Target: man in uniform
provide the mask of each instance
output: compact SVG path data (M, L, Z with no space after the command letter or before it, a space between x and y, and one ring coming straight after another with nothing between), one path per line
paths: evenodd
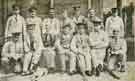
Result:
M73 38L71 42L71 48L72 52L76 54L77 60L78 65L80 69L80 71L85 78L86 75L90 75L91 69L91 56L89 46L89 38L87 34L86 33L87 27L86 29L86 24L80 23L76 25L78 26L77 33Z
M85 23L86 25L86 20L85 15L84 17L81 13L80 6L73 6L74 14L73 13L73 18L72 19L75 26L76 27L74 28L76 32L77 28L77 24L80 23Z
M21 65L22 63L22 58L25 52L25 54L28 54L30 50L29 49L26 44L25 42L25 44L21 41L19 40L20 32L15 32L13 33L12 34L12 40L5 43L2 50L2 60L1 58L2 62L2 65L6 67L3 68L5 68L7 72L11 70L13 68L14 68L14 72L18 72L17 73L22 71Z
M61 70L64 72L66 71L66 64L67 66L66 62L66 58L68 55L69 59L69 73L71 74L75 71L75 67L76 61L75 62L76 58L75 55L72 51L71 53L70 46L70 45L73 35L71 32L71 25L69 24L65 25L62 27L62 32L59 36L59 37L56 42L56 48L57 52L59 55L62 68Z
M68 13L66 9L65 9L62 15L62 23L61 21L62 26L61 27L65 25L70 24L72 29L71 30L72 32L70 33L74 33L75 31L75 27L76 25L71 18L70 18Z
M81 14L80 7L81 6L75 6L73 7L74 13L74 15L73 20L75 24L82 23L86 22L85 21L85 17Z
M118 9L116 8L112 8L112 16L108 17L106 21L105 28L105 30L111 38L113 31L113 30L117 29L120 30L120 35L124 37L124 32L125 34L124 29L124 24L122 18L118 16Z
M114 30L113 33L113 35L109 45L108 54L109 54L108 69L112 71L117 69L121 72L125 72L126 68L126 64L127 54L126 56L127 49L127 45L125 39L120 36L120 31L118 30Z
M54 37L60 33L61 25L60 21L55 17L55 13L54 8L51 8L49 14L49 18L45 18L43 21L42 26L43 24L42 29L42 34L46 33L47 32L53 35Z
M37 80L41 79L41 77L48 74L48 73L52 73L56 70L55 61L55 55L56 57L55 48L55 38L53 38L52 34L51 34L47 32L42 35L43 42L43 46L44 44L43 48L40 49L37 54L41 55L38 57L37 56L33 58L33 62L36 66L37 64L37 69L34 73L33 78L34 81Z
M30 15L26 20L27 27L25 39L28 45L29 45L29 49L30 48L32 53L30 54L25 54L24 60L23 71L24 71L23 74L24 75L30 72L28 72L29 65L31 65L31 61L33 60L30 60L34 58L32 57L37 57L35 56L39 57L39 54L37 54L39 50L43 47L41 35L41 21L42 23L41 18L37 17L36 14L37 9L35 7L31 7L29 10Z
M12 6L13 11L13 15L9 17L6 24L5 33L5 38L7 38L13 34L11 33L18 32L22 32L20 36L21 40L23 36L21 36L24 35L25 31L26 33L26 28L24 27L26 27L24 18L20 15L20 7L19 6L15 4L15 5ZM6 39L5 41L7 41Z
M90 44L92 56L92 62L93 66L92 75L93 73L97 76L101 75L100 74L100 69L101 71L103 67L104 57L105 59L106 49L107 47L109 42L107 33L102 30L101 27L101 21L102 23L101 19L97 18L96 17L93 21L94 25L94 32L90 33L89 37L90 41Z

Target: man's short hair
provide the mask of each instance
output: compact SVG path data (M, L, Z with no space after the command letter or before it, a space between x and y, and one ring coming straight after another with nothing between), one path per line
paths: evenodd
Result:
M71 25L69 24L65 24L62 28L62 29L69 28L71 29Z
M96 13L96 10L92 8L90 8L89 10L88 8L88 12L90 12L92 10L94 10Z
M77 11L76 10L80 9L80 8L79 4L78 6L73 6L73 8L72 6L73 10Z
M13 6L12 4L12 9L15 10L20 10L20 6L18 4L14 4Z
M31 12L37 11L37 8L35 7L30 7L28 11Z
M111 9L112 13L114 13L118 12L118 8L113 8Z
M78 23L77 26L78 29L82 28L87 29L87 25L83 23Z

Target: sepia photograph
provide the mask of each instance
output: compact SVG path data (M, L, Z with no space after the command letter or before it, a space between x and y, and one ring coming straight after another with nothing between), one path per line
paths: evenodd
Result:
M0 81L135 81L135 0L0 0Z

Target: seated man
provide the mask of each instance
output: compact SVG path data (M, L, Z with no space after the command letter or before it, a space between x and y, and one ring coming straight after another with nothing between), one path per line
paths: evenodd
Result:
M55 37L51 37L53 36L49 33L44 33L42 37L43 41L44 48L42 48L40 52L41 52L41 55L39 61L39 66L43 68L47 68L49 71L55 70L55 54L56 56L55 51L55 46L54 48L55 41Z
M108 51L109 57L108 65L108 69L112 71L118 69L118 67L120 72L125 72L126 64L127 55L126 57L127 47L127 45L125 39L121 38L119 33L121 32L118 30L114 30L113 32L113 36L111 38Z
M75 70L75 62L76 64L75 60L76 58L74 53L73 52L72 53L70 49L70 45L73 35L71 33L71 28L72 30L71 25L67 24L68 25L63 26L61 34L60 33L59 37L56 42L56 50L60 58L61 67L63 67L61 69L63 74L66 70L66 64L67 66L66 61L66 56L70 58L68 58L69 60L69 74L73 74Z
M19 41L20 32L14 32L16 33L12 33L12 40L5 43L2 50L2 64L6 70L7 72L13 68L14 70L12 71L19 73L17 72L21 72L22 68L21 69L22 58L24 54L24 53L28 53L29 51L28 47L20 40Z
M86 25L82 23L77 24L78 27L77 28L77 33L73 38L71 42L71 48L72 52L76 54L77 62L80 69L80 71L83 77L84 76L85 77L87 75L92 75L90 74L91 70L91 57L89 45L89 38L87 34L86 33Z
M44 33L42 37L43 41L43 43L44 47L37 51L36 54L40 56L34 56L32 60L32 63L35 65L37 65L37 68L35 72L34 73L33 80L36 81L34 80L39 80L43 75L47 75L49 71L49 73L51 73L55 71L55 54L56 56L55 51L55 47L54 46L55 42L55 38L53 37L52 36L50 33L46 32L47 33Z
M103 70L103 63L105 58L106 50L107 46L108 48L109 39L107 33L102 30L101 28L102 24L101 26L102 20L98 18L96 18L93 20L94 26L94 31L90 33L89 37L90 41L90 44L92 56L92 61L93 67L92 74L97 75L95 76L99 76L101 71Z

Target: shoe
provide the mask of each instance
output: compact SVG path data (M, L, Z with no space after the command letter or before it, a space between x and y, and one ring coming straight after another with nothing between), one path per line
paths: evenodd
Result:
M88 76L92 76L92 75L91 71L85 71L85 74Z
M76 74L75 73L75 71L71 71L67 74L72 75Z
M125 72L125 66L123 65L121 65L120 72Z
M26 71L28 72L22 72L22 74L20 75L25 76L33 74L33 72Z
M93 68L91 72L92 75L96 75L96 68Z

